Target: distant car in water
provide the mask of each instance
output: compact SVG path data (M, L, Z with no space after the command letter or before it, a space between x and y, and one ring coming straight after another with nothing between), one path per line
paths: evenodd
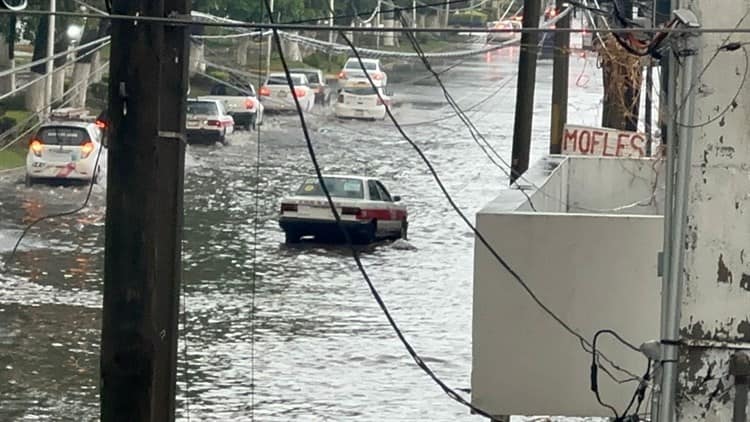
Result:
M302 112L308 112L313 109L315 102L315 93L308 80L307 75L300 73L291 73L290 76L292 80L294 89L290 91L287 79L285 73L271 73L264 84L259 91L261 99L267 111L296 111L296 105L294 99L295 96L300 104Z
M318 69L290 69L291 73L303 74L307 77L310 88L314 91L316 105L329 106L331 101L331 88L327 83L324 75L322 71Z
M212 87L208 96L200 96L197 100L216 100L221 101L226 111L234 120L235 127L243 127L248 130L255 129L256 125L262 124L264 108L257 96L255 87L250 83L239 85L216 84Z
M94 122L74 121L53 121L42 125L30 140L26 163L26 174L25 179L27 187L42 180L73 180L98 182L99 177L107 162L107 149L103 141L104 135L101 127Z
M349 82L340 89L335 107L335 115L340 118L381 120L385 118L386 114L386 105L390 106L392 100L383 88L377 88L376 92L369 82Z
M493 33L491 32L487 34L486 41L489 44L499 44L513 40L518 37L519 32L518 33L510 32L499 32ZM501 21L492 22L488 25L489 29L506 30L519 30L523 27L520 22L513 20L503 20Z
M406 239L408 230L407 210L399 196L392 196L381 182L375 178L354 176L326 175L323 179L341 218L341 224L355 243L370 243L383 238ZM293 195L285 198L281 202L279 223L285 234L286 244L298 243L305 236L327 239L341 239L342 235L323 191L316 177L308 177Z
M341 71L338 75L338 79L342 82L365 82L370 83L357 58L349 58ZM387 73L383 70L382 65L379 59L362 58L362 64L376 87L387 87L388 77Z
M227 136L233 133L234 129L234 120L225 110L222 102L218 100L210 100L188 99L187 104L186 129L188 143L199 143L210 144L218 142L223 144L227 144Z

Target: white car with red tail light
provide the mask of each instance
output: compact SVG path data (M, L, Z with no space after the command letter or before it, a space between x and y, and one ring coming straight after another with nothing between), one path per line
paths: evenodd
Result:
M226 111L234 120L235 128L243 127L248 130L253 129L262 123L264 107L259 100L254 86L250 83L239 85L219 84L213 86L210 91L210 95L198 97L198 100L216 100L221 101Z
M342 82L364 82L370 84L370 83L357 58L349 58L345 64L344 67L338 75L338 79ZM373 83L377 87L387 87L388 75L383 69L379 59L367 59L363 58L362 63L364 66Z
M234 129L234 119L228 115L221 101L215 100L208 100L188 99L187 104L186 127L187 139L189 143L214 143L219 142L223 144L227 144L227 136L233 133Z
M103 143L103 133L100 126L95 123L66 121L62 122L52 121L41 126L30 140L26 163L26 184L30 186L36 182L44 180L68 180L91 181L97 182L100 175L107 162L107 150Z
M406 238L408 229L407 210L400 202L400 197L391 195L380 181L373 178L354 176L342 176L326 175L323 179L341 219L342 226L349 234L352 240L361 243L370 243L379 239L390 238ZM310 177L304 181L295 194L282 200L279 223L285 234L286 243L296 243L306 236L313 236L319 239L339 239L343 237L324 193L316 177Z
M315 103L315 91L311 88L306 75L298 73L290 73L294 89L290 90L285 73L271 73L265 83L261 88L259 93L266 110L271 111L296 111L295 96L297 98L303 111L311 111Z
M347 119L366 119L381 120L386 117L386 105L391 106L392 102L391 98L382 87L374 90L369 82L348 82L343 88L339 90L337 101L335 108L335 115L340 118Z

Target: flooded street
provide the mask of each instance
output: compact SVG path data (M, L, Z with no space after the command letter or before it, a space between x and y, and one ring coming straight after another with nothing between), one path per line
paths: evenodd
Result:
M287 247L277 221L279 199L297 188L304 176L314 173L296 115L270 116L259 132L237 132L228 147L189 147L185 183L184 292L187 336L179 344L178 419L198 421L251 421L252 383L255 379L255 419L262 421L421 421L482 421L451 400L412 362L380 311L345 247L311 244ZM98 371L104 235L105 190L97 185L90 206L77 215L44 222L31 231L10 270L0 276L0 420L98 420ZM362 254L365 267L406 336L437 374L455 389L470 388L473 248L474 237L448 204L417 154L401 137L391 122L340 122L319 108L308 117L318 158L326 173L367 174L381 178L394 195L401 195L409 211L409 248L385 242L366 248ZM450 109L435 84L394 84L395 116L430 159L457 203L470 217L508 185L507 176L491 164ZM465 108L476 125L509 163L511 152L517 62L506 51L487 62L485 58L471 60L443 75L454 98ZM24 186L20 174L0 175L0 258L6 259L24 224L40 216L77 207L85 197L87 187ZM573 56L571 61L569 122L598 125L601 84L595 56ZM552 75L551 61L539 65L532 162L547 152ZM260 180L256 176L258 141L260 145Z

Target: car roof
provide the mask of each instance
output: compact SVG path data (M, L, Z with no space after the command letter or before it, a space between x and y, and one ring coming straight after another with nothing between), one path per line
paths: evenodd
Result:
M212 99L194 98L190 98L186 101L191 102L208 102L217 104L221 102L220 100Z
M361 58L362 62L379 62L380 60L381 59L373 58ZM351 57L346 61L358 61L359 59L355 57Z
M293 68L295 69L290 69L290 73L292 74L297 73L312 73L314 72L319 73L323 72L319 69L311 68Z
M283 72L278 72L274 73L270 73L268 78L273 77L286 77L286 74ZM296 71L291 71L290 69L290 76L295 77L295 76L300 77L306 77L305 73L300 73Z
M77 128L88 129L92 127L92 126L96 126L95 123L90 122L74 121L58 121L52 120L41 125L40 129L51 127L72 127Z
M352 179L359 180L365 182L369 180L378 180L377 178L373 177L354 175L329 174L324 174L323 177L326 178ZM307 178L313 178L317 180L317 175L308 175Z

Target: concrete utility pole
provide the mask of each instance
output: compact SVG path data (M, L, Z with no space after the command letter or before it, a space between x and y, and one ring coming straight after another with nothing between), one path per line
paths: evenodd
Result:
M112 35L108 114L111 121L109 147L102 337L101 348L101 420L105 422L120 421L167 422L175 420L176 362L182 239L185 114L189 56L189 27L116 20L112 22ZM184 17L190 14L190 0L114 0L112 13L120 15L164 17L169 16Z
M51 110L53 93L53 82L54 60L51 59L54 55L55 43L55 24L56 0L50 0L50 14L48 18L47 56L46 71L47 75L46 79L45 94L45 115L48 116L51 114Z
M539 35L535 32L524 32L521 37L521 44L519 56L519 68L517 90L511 169L511 184L528 169L529 161L533 114L535 85ZM538 28L541 14L541 0L525 0L523 12L523 28Z
M736 108L730 105L745 76L745 55L741 48L736 51L719 50L722 45L734 42L744 45L750 41L748 34L706 34L701 36L695 59L701 69L713 60L690 95L694 100L695 116L701 116L693 122L692 137L695 141L685 167L690 181L686 190L686 219L682 221L673 220L673 225L686 224L685 235L674 242L672 247L685 250L683 265L678 268L684 282L677 302L681 307L678 315L679 355L675 417L679 422L716 421L747 421L747 379L750 374L748 358L750 347L750 232L750 165L750 149L746 135L750 129L747 101L750 96L750 86L742 87ZM704 27L749 28L750 23L747 19L748 7L746 0L723 0L720 8L713 0L696 0L689 3ZM681 58L678 73L686 71L686 60ZM679 135L680 154L685 140L681 129ZM659 422L671 422L668 415L661 413ZM678 96L678 107L683 106L684 96ZM722 117L717 118L726 106L731 106ZM716 122L705 123L716 117Z
M450 6L450 0L446 0L445 9L445 14L444 27L446 27L447 28L449 24Z
M561 142L563 135L563 128L567 121L568 94L569 72L570 42L570 37L568 33L555 33L555 47L553 69L552 105L551 116L550 147L550 154L558 154L562 153ZM570 12L556 23L556 28L570 28ZM556 0L556 9L559 13L564 9L566 0Z
M267 43L266 66L266 78L270 73L270 68L272 49L272 34L269 32ZM274 11L274 0L270 0L270 14L272 15Z

